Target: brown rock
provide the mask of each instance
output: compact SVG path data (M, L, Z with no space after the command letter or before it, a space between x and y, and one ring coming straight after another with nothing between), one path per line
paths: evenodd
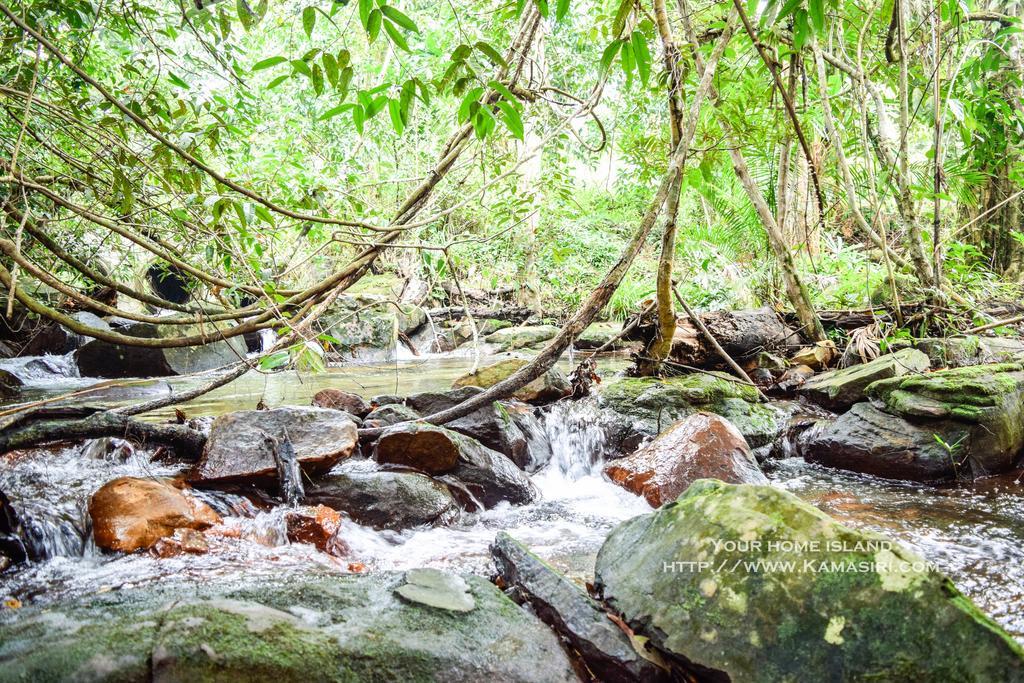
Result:
M203 532L193 529L177 529L173 536L159 539L151 549L151 553L162 558L174 557L184 554L192 554L196 555L209 553L209 546Z
M722 417L709 413L697 413L676 422L649 444L628 457L616 460L605 468L605 473L616 483L644 498L655 507L674 500L696 479L715 478L730 483L767 483L766 478L760 470L744 438L732 424Z
M459 456L459 448L448 430L428 424L407 423L397 428L390 429L381 436L374 449L374 457L379 463L404 465L432 475L447 473L456 467Z
M294 543L304 543L314 545L318 550L337 557L342 557L348 554L349 550L347 545L338 535L342 518L339 512L324 505L315 506L288 512L285 517L288 540Z
M92 520L95 541L100 548L124 552L150 548L162 538L170 537L179 529L204 529L222 521L218 514L211 508L185 490L175 487L170 481L122 477L107 483L92 495L89 505L89 513Z
M312 406L346 411L360 418L364 418L372 409L370 404L357 394L332 388L319 390L313 397Z
M202 457L193 476L194 481L225 483L252 483L277 482L277 468L272 444L268 436L281 442L286 435L294 450L297 461L305 472L314 474L327 472L338 462L352 454L357 444L357 426L345 412L318 407L285 407L262 411L241 411L220 416L212 424Z

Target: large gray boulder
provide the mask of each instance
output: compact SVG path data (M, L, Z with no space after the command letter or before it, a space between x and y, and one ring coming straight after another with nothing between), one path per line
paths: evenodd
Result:
M74 354L81 376L118 378L123 377L152 377L191 374L219 368L245 358L247 349L243 339L240 335L200 345L174 348L154 348L114 344L98 339L91 339L80 346ZM191 325L159 325L148 323L133 323L124 327L119 327L115 330L124 335L149 339L161 339L196 335L202 333L210 334L216 331L214 327Z
M759 681L1024 681L1024 653L1019 644L961 594L947 578L915 554L878 535L850 530L791 494L769 486L735 485L701 479L675 502L623 523L611 533L597 557L595 588L638 634L645 636L679 668L703 680Z
M263 411L241 411L220 416L214 420L200 461L195 468L192 478L196 483L250 483L261 484L276 480L277 466L272 439L280 443L286 438L290 441L297 460L304 472L312 474L327 472L338 462L352 455L357 445L357 430L352 418L345 412L327 408L309 407L285 407Z
M538 619L519 607L486 580L473 575L449 577L464 586L470 610L458 611L403 598L411 571L365 575L289 576L287 580L260 582L247 589L169 581L162 587L128 589L90 596L71 604L6 612L0 619L0 680L63 681L107 680L124 682L229 680L280 683L315 681L347 683L386 681L472 682L480 680L531 683L578 680L556 637ZM419 592L429 600L429 585Z
M957 451L970 435L968 426L953 420L932 420L925 424L916 424L901 417L889 414L866 402L856 404L847 412L833 420L822 421L801 434L797 441L798 452L805 460L831 467L888 478L925 482L932 482L955 479L960 469L967 471L968 464L960 461Z
M413 472L375 471L336 471L307 485L305 501L311 504L322 504L342 511L358 523L378 529L390 529L399 530L413 527L444 525L456 521L461 513L459 507L446 486L425 475Z

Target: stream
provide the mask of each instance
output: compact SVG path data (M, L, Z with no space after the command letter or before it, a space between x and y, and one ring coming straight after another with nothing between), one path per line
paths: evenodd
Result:
M5 491L48 560L0 573L0 602L14 599L24 604L44 604L176 578L194 582L221 581L238 582L281 581L314 565L326 571L349 572L429 566L490 575L492 568L487 545L503 529L580 583L591 579L595 555L609 531L622 521L652 509L643 501L602 476L604 441L601 412L594 399L559 403L542 410L534 428L552 444L553 459L531 478L541 494L536 502L521 506L501 505L479 513L465 513L453 526L392 532L374 530L345 520L341 534L351 551L343 560L319 552L311 545L287 543L283 507L261 510L241 496L220 492L198 492L225 520L223 532L210 538L210 553L158 559L147 554L109 555L93 545L86 506L93 491L117 476L175 476L185 469L179 464L150 462L151 452L114 439L95 440L82 445L11 453L0 458L0 490ZM930 487L831 470L790 458L769 463L765 470L773 484L793 493L851 527L879 532L906 544L947 573L960 588L1019 640L1024 640L1024 490L1020 473L980 481L969 487ZM370 396L447 389L473 362L467 357L436 357L381 364L350 364L315 375L254 373L182 407L190 415L212 415L252 407L261 397L269 405L307 405L317 390L330 386ZM82 390L97 383L62 370L61 360L52 358L32 369L22 401ZM131 387L106 385L75 400L111 403L143 400L203 381L192 378L142 381ZM600 371L607 375L625 366L624 356L607 356L600 360ZM342 471L377 467L371 460L353 459L336 466Z

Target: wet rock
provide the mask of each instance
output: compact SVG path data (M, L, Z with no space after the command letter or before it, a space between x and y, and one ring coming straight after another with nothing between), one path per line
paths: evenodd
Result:
M510 458L522 468L529 459L529 446L525 435L516 423L508 405L504 402L494 402L488 406L477 410L459 419L446 423L445 427L475 439L484 445ZM446 392L430 392L411 395L406 400L406 404L425 417L460 404L484 390L478 387L468 386Z
M767 483L767 479L761 471L744 438L728 421L714 414L697 413L675 423L652 442L631 455L612 461L605 469L605 474L614 482L643 497L654 507L672 501L698 479L713 478L730 483Z
M345 512L357 523L379 529L398 530L421 526L447 525L459 519L460 511L457 503L445 485L419 473L390 471L352 471L333 473L308 485L306 491L306 502L323 504Z
M89 502L89 514L92 521L95 542L102 549L123 552L131 552L152 547L161 538L172 536L176 530L184 528L201 530L221 522L219 515L207 505L186 491L175 486L167 480L145 479L122 477L107 483L94 493Z
M159 538L149 551L157 557L164 558L176 557L186 554L199 555L209 553L209 545L203 532L188 528L178 528L171 537Z
M551 368L542 375L514 393L513 398L536 405L551 402L567 395L572 391L566 375L556 368ZM452 388L474 386L486 389L507 378L529 363L528 359L511 358L502 360L456 379Z
M330 388L319 391L313 396L312 405L316 407L327 408L345 411L360 418L365 418L371 411L371 406L359 395L337 389Z
M728 419L740 432L753 449L773 442L785 425L785 414L771 405L759 403L756 388L734 380L724 373L704 372L663 379L647 378L618 378L601 385L599 397L602 406L631 419L633 429L651 439L679 419L701 411L715 413Z
M967 476L979 477L1007 471L1015 465L1024 446L1024 364L1012 363L974 366L940 371L920 376L908 376L878 381L868 387L867 394L888 412L906 418L927 428L937 421L950 420L968 427L968 437L958 442L945 442L950 446L952 458Z
M855 403L865 400L865 390L873 381L912 374L919 374L929 369L930 363L928 356L918 350L909 348L881 356L867 363L819 374L807 379L799 390L800 394L826 408L837 411L845 410Z
M60 324L53 321L49 321L35 329L27 343L22 349L20 355L26 356L57 355L64 355L78 348L87 338L72 331ZM109 324L101 318L93 313L86 311L80 311L70 315L74 320L90 327L107 331L111 329Z
M600 348L617 337L622 332L622 324L615 322L596 322L587 327L574 343L576 348L590 350ZM615 350L623 348L628 344L625 340L619 339L609 346L607 350Z
M390 426L403 422L414 421L420 419L420 415L414 410L408 407L399 403L385 404L373 410L368 414L363 422L363 426L369 428L376 428Z
M477 331L477 335L481 339L501 330L512 327L512 323L506 320L490 319L483 319L476 321ZM472 327L468 320L464 320L453 326L451 331L457 344L465 343L472 340L473 336Z
M503 500L516 504L527 504L535 498L536 491L526 475L507 457L484 446L475 440L445 428L427 424L406 424L393 426L383 433L374 448L374 459L379 463L409 467L433 475L445 475L445 481L453 486L453 492L466 507L482 506L489 509Z
M16 375L4 369L0 369L0 399L6 399L15 397L20 393L23 383Z
M345 557L350 549L338 535L342 519L341 514L333 508L320 504L313 507L307 507L289 511L284 515L288 540L294 543L303 543L312 545L322 552L338 557Z
M470 592L468 583L460 576L432 568L408 570L405 574L405 583L395 589L395 594L407 601L453 612L470 612L476 607L475 600Z
M271 410L257 411L241 411L220 416L214 421L201 458L194 472L193 479L205 483L251 483L260 485L275 481L277 468L272 446L266 436L280 439L286 432L302 470L308 473L325 473L338 462L352 454L357 444L356 426L347 413L331 409L311 407L285 407Z
M775 389L784 394L789 394L796 391L815 375L815 371L810 367L806 365L797 365L785 371L776 384Z
M499 351L508 351L538 346L551 339L558 334L560 328L550 325L537 325L533 326L527 326L511 327L499 330L487 336L485 341L498 347Z
M152 377L189 374L215 369L235 362L247 355L244 340L239 336L231 338L196 346L164 349L119 345L96 339L85 342L75 353L75 358L82 376L115 378L128 377ZM129 336L152 339L186 336L212 332L211 326L181 325L159 325L148 323L134 323L116 331Z
M528 604L531 610L566 642L568 651L576 654L595 679L608 683L624 683L632 681L667 681L666 673L638 654L628 636L610 620L607 612L578 587L504 532L499 532L490 549L500 579L506 591L516 602Z
M4 493L0 490L0 573L12 566L22 563L29 559L29 546L25 541L25 536L19 516Z
M510 456L517 465L522 469L529 472L536 472L545 466L553 456L552 447L544 425L537 415L538 409L523 402L502 402L503 407L525 438L527 446L524 459L520 460L518 456Z
M307 681L500 681L512 683L549 683L577 681L571 665L555 637L540 620L519 607L485 579L470 574L463 577L476 608L468 612L456 612L407 601L394 593L407 579L402 571L369 574L288 576L281 581L256 581L247 587L213 582L177 581L170 577L157 586L118 590L45 609L23 607L15 618L0 618L0 671L10 680L52 680L183 681L228 680L291 682Z
M754 363L757 368L776 372L782 372L786 370L788 366L786 360L779 356L768 352L762 351L756 355Z
M890 680L957 681L1018 680L1024 677L1024 652L1014 640L963 596L946 577L909 551L878 535L847 529L793 495L770 486L736 485L701 479L674 503L623 523L614 530L598 553L595 584L611 608L622 614L627 623L673 660L674 666L706 680L761 681Z
M926 424L915 424L901 417L888 414L867 403L857 403L846 413L831 421L823 421L803 432L797 440L798 450L805 460L831 467L889 478L926 482L953 479L961 466L957 454L948 447L954 444L963 444L970 434L967 426L953 421L932 421Z

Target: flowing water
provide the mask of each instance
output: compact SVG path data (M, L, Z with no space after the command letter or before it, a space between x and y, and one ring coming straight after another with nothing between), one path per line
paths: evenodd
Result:
M112 555L99 552L92 542L86 506L92 491L119 475L172 477L182 472L181 466L150 461L151 451L138 451L116 439L97 440L78 446L9 454L0 458L0 486L30 529L33 541L48 559L0 575L0 599L16 598L24 603L44 603L150 583L174 576L193 580L278 581L313 566L333 571L367 570L433 566L488 574L491 570L487 547L499 530L505 530L580 582L591 578L595 554L608 533L617 523L651 509L643 500L608 482L601 472L607 452L603 412L593 400L560 403L539 412L528 438L550 442L552 459L531 476L540 494L534 503L522 506L502 505L480 513L467 513L453 526L396 532L378 531L345 520L341 534L352 552L340 561L303 544L288 544L284 529L284 508L261 509L240 496L216 492L199 493L226 519L223 527L210 537L210 553L159 559L146 554ZM773 483L810 502L849 526L876 531L905 543L950 575L958 586L1018 638L1024 638L1024 488L1018 476L995 478L967 487L938 488L888 481L822 468L793 458L773 462L768 473ZM190 415L211 414L251 407L261 395L269 405L307 404L314 391L329 386L354 390L364 395L445 389L473 360L465 358L434 358L379 365L339 367L321 375L299 377L292 373L251 375L186 407ZM36 388L45 395L83 387L81 378L52 376ZM373 461L352 459L338 466L340 470L375 468ZM164 383L142 385L141 394L170 390ZM601 367L607 373L624 363L613 357ZM172 380L175 388L189 386L197 380Z

